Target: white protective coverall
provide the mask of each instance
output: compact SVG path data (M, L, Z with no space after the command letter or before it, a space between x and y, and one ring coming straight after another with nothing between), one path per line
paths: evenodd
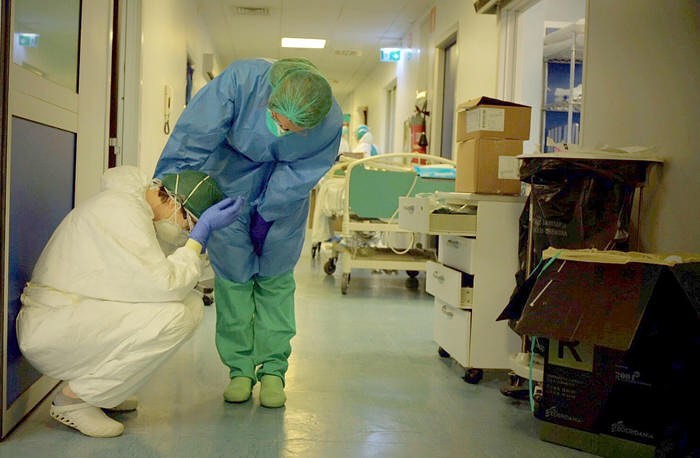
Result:
M194 331L203 314L201 297L192 290L201 275L201 257L190 248L181 247L166 257L159 245L152 220L154 215L144 196L151 179L134 167L124 166L108 170L103 176L101 192L71 211L59 225L41 254L21 297L22 305L17 321L18 340L23 354L36 369L51 377L68 381L72 390L86 402L98 407L109 408L118 405L145 383L152 372Z

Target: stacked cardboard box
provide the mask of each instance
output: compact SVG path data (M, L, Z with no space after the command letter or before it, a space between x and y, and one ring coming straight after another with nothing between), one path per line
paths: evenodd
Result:
M523 140L529 139L530 129L530 107L487 97L480 97L459 105L457 112L456 138L458 143L456 156L457 172L455 187L456 192L495 194L520 194L519 167L517 156L522 153Z

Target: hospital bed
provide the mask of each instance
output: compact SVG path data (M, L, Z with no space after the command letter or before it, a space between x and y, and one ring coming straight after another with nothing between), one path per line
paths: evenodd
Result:
M407 286L413 288L418 286L417 276L420 271L425 271L427 261L435 259L435 251L424 248L415 242L414 233L398 227L398 205L399 197L439 191L454 192L454 179L425 177L431 172L430 167L421 166L421 173L417 172L412 164L403 164L413 159L426 161L434 166L454 168L455 162L440 157L413 153L392 153L337 164L326 176L324 185L333 187L332 198L324 197L323 183L319 191L316 205L337 217L342 215L342 223L339 234L334 234L332 246L333 254L323 267L327 274L335 273L335 263L339 257L342 270L341 293L347 293L353 269L405 270L409 275ZM334 202L338 203L336 209L329 208Z
M342 215L344 208L343 200L345 195L345 171L348 164L360 158L354 158L343 155L340 160L328 171L312 191L312 210L310 215L311 241L311 253L312 259L321 252L321 244L329 245L332 239L340 236L342 223ZM335 270L334 259L330 263L326 263L324 268L327 274L332 274Z

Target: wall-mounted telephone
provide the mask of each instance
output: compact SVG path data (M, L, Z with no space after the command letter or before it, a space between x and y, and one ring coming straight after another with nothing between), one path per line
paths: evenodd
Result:
M170 133L170 128L169 121L172 102L172 88L168 85L164 85L164 124L163 131L166 135Z

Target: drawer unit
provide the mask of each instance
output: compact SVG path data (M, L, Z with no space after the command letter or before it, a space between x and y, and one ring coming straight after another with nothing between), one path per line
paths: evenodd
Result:
M476 230L477 214L475 206L468 206L464 208L458 213L445 213L440 209L434 207L431 200L427 198L415 197L399 197L399 226L410 231L433 234L438 233L474 233Z
M473 276L469 275L436 262L428 261L426 265L426 291L430 294L452 306L466 308L472 306L473 288Z
M440 235L438 245L438 261L446 265L470 274L474 275L473 255L476 239L472 238L450 235Z
M426 199L411 197L399 197L399 226L402 228L411 230L415 232L428 233L427 214L428 200Z
M426 292L434 296L434 339L441 349L440 354L447 353L465 369L465 382L478 383L484 369L506 368L510 366L510 356L518 352L522 344L520 336L513 332L505 322L495 320L507 303L515 285L513 273L518 270L519 236L519 221L526 197L512 196L438 192L433 194L399 198L399 226L406 230L438 236L437 246L438 252L437 260L426 263Z
M470 345L471 323L471 311L456 308L436 298L434 299L434 321L433 336L436 343L443 349L449 353L452 358L465 367L470 367Z

